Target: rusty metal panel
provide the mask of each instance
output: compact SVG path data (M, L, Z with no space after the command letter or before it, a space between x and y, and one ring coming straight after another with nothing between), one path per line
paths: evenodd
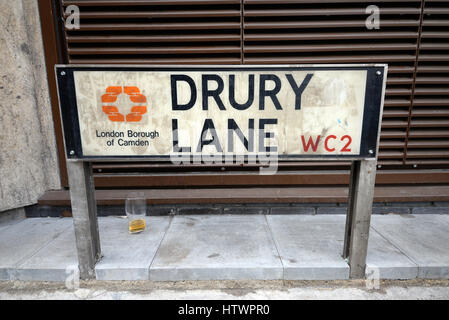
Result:
M423 16L417 61L415 82L413 93L413 102L409 118L409 129L406 141L406 164L417 166L428 164L449 164L449 158L449 6L449 2L425 0L423 8Z
M341 186L305 186L301 187L286 187L277 189L256 187L250 188L235 187L231 189L227 188L192 188L154 189L119 189L96 190L97 205L123 205L127 196L137 190L144 192L146 198L149 203L154 205L159 204L192 204L207 203L211 204L244 203L266 203L270 204L279 203L327 203L332 202L345 203L348 199L348 188ZM425 201L448 201L449 185L441 186L384 186L375 188L374 197L374 202L402 202ZM39 205L70 206L70 198L68 190L48 191L39 201Z
M395 162L399 165L403 163L410 110L421 17L421 1L375 1L371 3L380 7L381 27L377 30L368 30L365 24L367 3L363 1L288 1L244 0L244 63L268 63L329 63L380 62L389 64L389 70L384 108L379 156L379 163L383 164Z
M306 63L389 63L389 71L381 134L379 163L382 169L414 170L418 173L426 168L449 169L448 145L449 137L449 97L447 88L449 76L449 7L447 2L425 0L401 1L322 0L167 0L129 1L93 0L87 1L46 0L38 2L54 2L63 9L70 4L80 5L81 21L91 25L95 30L64 30L60 25L50 31L48 14L42 12L45 48L59 46L63 56L54 59L47 53L47 67L53 70L54 63L107 64L125 63L130 64L217 64ZM175 175L180 172L188 173L197 170L188 166L173 168L149 167L149 163L136 163L106 164L97 163L93 171L97 173L149 173L171 172ZM364 23L367 16L364 10L368 4L376 4L381 10L381 29L367 30ZM332 170L342 168L343 164L329 163L324 165L295 163L285 163L281 170ZM54 102L55 128L59 137L59 154L63 154L62 138L57 107ZM239 167L217 167L200 168L219 172L244 170ZM60 44L49 34L61 31L63 40ZM409 180L404 176L395 176L399 183ZM61 168L64 176L64 157L60 156ZM61 20L61 14L55 11L55 20ZM148 14L152 14L152 20L144 19ZM185 24L190 27L175 29ZM432 183L425 179L421 183ZM122 28L118 24L129 25ZM117 30L107 30L108 26Z
M80 16L81 20L80 29L63 30L66 38L68 62L80 64L85 63L125 63L134 64L138 63L155 64L239 64L241 60L241 4L239 0L191 1L176 1L163 0L159 1L61 1L62 9L70 5L76 5L80 7Z

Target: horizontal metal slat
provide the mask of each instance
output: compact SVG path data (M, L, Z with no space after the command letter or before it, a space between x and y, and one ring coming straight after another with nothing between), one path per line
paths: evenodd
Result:
M385 39L410 39L417 38L418 34L415 32L377 32L373 33L365 32L338 32L333 33L329 32L299 33L268 33L245 33L244 38L245 41L273 41L296 40L354 40Z
M382 128L380 136L381 136L381 139L388 139L401 138L405 138L406 136L407 135L405 130L395 130Z
M144 10L136 11L96 11L90 12L80 11L80 19L124 19L147 18L149 19L154 18L181 18L194 17L198 18L205 17L240 17L240 10L228 10L224 9L222 10L187 10L177 11L173 10L167 11L148 11ZM65 17L69 16L69 14L64 14Z
M389 65L388 68L388 76L393 73L413 73L415 69L414 68L413 66L401 66Z
M102 31L106 30L111 31L116 31L141 30L196 30L219 29L240 29L240 22L213 22L215 23L198 22L194 23L190 22L186 23L117 23L113 24L103 23L100 24L86 23L81 24L79 31Z
M395 77L388 75L387 80L387 85L395 85L410 84L414 81L413 80L412 78L402 77Z
M151 187L201 186L224 186L259 185L269 186L272 185L304 185L341 184L347 179L348 173L343 170L333 171L321 170L317 171L303 172L300 174L293 172L287 172L283 171L271 176L265 175L261 175L257 172L231 172L197 173L178 173L174 175L170 173L164 174L138 174L138 179L135 174L122 174L118 175L110 174L94 174L99 188L106 183L109 187L119 186L136 187L140 186Z
M449 38L449 32L447 31L422 31L421 36L423 39L436 38Z
M394 151L390 150L386 151L384 150L379 150L379 153L378 158L381 159L402 159L404 155L405 154L401 151Z
M259 170L262 164L241 163L223 164L208 164L206 167L203 163L197 164L195 163L176 165L170 162L157 163L151 162L111 163L100 163L96 162L91 164L94 171L100 170L109 172L122 171L125 169L138 170L152 170L158 172L162 172L162 170L168 170L173 173L175 172L200 171L226 170L235 171L238 169L243 170ZM349 168L352 162L346 162L340 161L336 162L326 161L315 162L307 161L284 161L278 163L278 167L282 170L286 169L289 170L294 170L291 168L300 168L315 167L323 168L328 167L336 168L345 167Z
M132 3L133 6L139 6L162 5L210 5L211 3L218 4L239 4L240 0L182 0L133 0ZM130 0L90 0L86 1L74 0L62 0L62 5L65 6L73 5L82 6L109 6L112 4L115 6L130 6Z
M412 128L409 134L410 138L442 138L449 137L449 129L444 129L434 130L436 129L427 130Z
M439 109L427 108L419 109L413 108L412 110L412 114L413 116L430 117L449 117L449 108L443 109Z
M408 150L407 153L407 158L448 158L449 156L449 150L435 150L429 149L431 150L425 149L427 150Z
M431 87L433 88L428 87L424 88L416 87L414 92L416 96L417 95L449 95L449 88L439 88Z
M407 144L408 149L409 148L449 148L449 140L441 140L425 139L423 140L409 140Z
M372 43L374 44L356 44L348 45L328 44L306 45L277 45L273 46L267 45L246 45L244 48L244 52L251 53L261 53L284 52L318 52L353 51L366 51L370 52L376 50L388 51L409 50L416 50L416 44L406 44L402 43L392 44Z
M283 172L272 176L260 175L256 172L248 173L243 172L222 174L223 173L179 174L174 175L168 174L141 174L137 175L127 174L116 175L104 174L94 174L96 187L160 187L197 186L221 187L224 186L254 186L261 185L266 186L311 185L309 186L328 184L339 185L348 184L349 180L349 174L348 170L320 170L322 171ZM419 172L415 170L384 170L378 172L376 179L376 184L396 184L401 180L403 184L405 178L408 183L424 182L418 179L430 174L431 170L423 170ZM389 158L400 158L403 156L402 152L390 151L382 152L378 157ZM449 179L449 172L440 172L440 176L433 177L432 181L444 181Z
M405 146L405 141L380 141L379 147L383 149L387 149L392 148L397 149L404 148Z
M420 50L448 50L449 48L449 43L431 43L421 42L420 46Z
M410 101L412 100L402 99L395 99L389 98L384 100L384 107L409 107L412 102Z
M107 60L98 58L98 59L87 58L85 59L73 58L69 58L69 62L73 64L106 64L104 63L113 64L241 64L241 58L229 58L225 57L213 58L188 58L178 57L174 56L176 57L162 59L160 58L155 58L141 59L137 58L129 59L124 58L118 59L116 58Z
M416 84L449 84L449 77L427 77L418 75L415 80Z
M174 42L172 43L181 42L217 42L236 41L240 41L241 36L237 34L192 34L188 35L184 34L182 35L130 35L126 36L112 35L97 36L85 35L71 35L67 36L67 42L70 43L157 43Z
M438 20L424 19L422 23L422 26L425 27L442 27L449 26L449 20L444 20L442 19Z
M449 66L439 65L433 65L435 66L429 65L418 65L417 69L418 73L449 73ZM436 60L428 60L431 61L438 61Z
M300 9L285 7L285 9L271 9L267 10L253 9L249 9L244 11L244 17L266 17L277 16L281 17L290 16L324 16L347 15L366 15L366 8L327 8L320 6L319 8L313 9L302 8ZM420 8L402 7L391 8L387 7L383 7L380 11L380 15L401 14L420 14Z
M245 4L315 4L318 0L243 0ZM394 2L401 3L406 3L421 2L421 0L409 0L411 1L405 0L373 0L368 3L390 3ZM347 3L360 3L360 0L320 0L320 3L332 3L336 4Z
M356 63L397 62L414 61L415 59L414 55L405 55L399 54L397 55L371 55L361 56L357 55L345 56L319 56L297 57L285 57L281 56L273 57L257 57L245 56L245 62L249 64L254 64L261 63L259 64L284 63Z
M418 61L434 61L432 62L439 61L449 61L449 54L419 54L418 59Z
M391 166L402 166L403 164L403 159L379 159L377 160L378 166L382 167Z
M397 120L383 119L382 122L382 128L406 128L408 124L409 123L405 120Z
M393 109L395 110L388 109L384 109L383 112L383 117L387 118L400 117L408 117L409 112L405 109Z
M449 14L449 7L444 7L430 8L425 6L423 10L424 14L428 15L429 14L434 14L438 15L445 14Z
M449 163L449 159L440 159L436 158L430 159L426 159L412 158L410 159L406 159L405 164L408 165L433 166L438 166L447 167L447 166Z
M410 126L415 128L430 127L428 128L443 127L449 127L449 121L446 119L435 119L429 120L425 119L412 119Z
M395 95L395 96L400 95L410 95L411 93L411 89L399 88L386 88L385 94L388 96Z
M337 187L303 187L281 188L227 188L205 189L201 188L191 189L141 189L137 190L129 189L118 189L95 190L95 197L98 205L124 205L126 197L137 191L143 192L149 204L178 204L215 203L303 203L348 202L348 188L343 186ZM374 189L374 202L449 201L449 186L441 185L433 185L427 186L422 184L409 186L379 186ZM38 205L63 206L70 206L70 195L68 190L55 190L46 192L38 201ZM421 182L440 174L436 169L435 173L424 176L419 176Z
M124 48L116 47L105 47L83 48L69 48L67 53L74 55L86 55L109 54L155 54L199 53L199 54L214 53L240 53L241 50L239 46L220 46L201 46L193 47L189 46L177 47L122 47Z
M320 21L283 21L273 22L269 21L261 22L244 22L244 29L289 29L312 28L342 28L359 27L366 28L366 21L364 20L345 21L337 20L333 21L327 20ZM402 27L419 26L419 20L389 20L383 19L381 24L385 27Z
M449 97L448 99L432 98L433 99L427 98L415 98L413 102L413 106L449 106Z

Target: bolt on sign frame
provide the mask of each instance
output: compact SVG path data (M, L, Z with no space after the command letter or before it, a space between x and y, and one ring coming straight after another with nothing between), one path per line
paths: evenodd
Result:
M386 83L387 64L356 64L351 65L260 65L246 66L224 65L176 66L86 65L59 65L55 67L65 147L80 272L82 278L95 278L95 263L101 258L92 163L100 161L170 161L172 153L186 153L188 147L179 147L181 140L177 124L188 123L187 130L189 134L199 128L197 155L203 155L205 146L214 145L217 156L235 156L238 150L231 147L232 133L239 131L239 138L246 151L255 151L249 146L256 144L251 136L254 123L259 122L258 156L277 147L276 160L352 161L343 257L350 264L350 278L364 278L367 249L375 181L380 131ZM124 144L125 131L132 136L135 128L146 130L158 129L157 139L142 145ZM328 138L338 143L336 132L354 141L353 148L347 149L348 144L333 148L328 146ZM278 124L281 129L275 133L266 131L261 123ZM128 113L124 112L123 101L117 100L120 95L128 97ZM237 124L249 123L247 139ZM305 141L316 133L316 148ZM279 136L274 144L265 145L265 139L273 138L275 134ZM254 154L243 151L241 155L247 162ZM220 136L217 132L226 128L223 123L228 124L227 134ZM227 148L224 152L220 144L227 136ZM241 103L243 97L247 97L247 103ZM323 139L328 130L327 139ZM209 82L216 82L212 87ZM206 137L211 133L212 139ZM104 137L113 138L106 141Z

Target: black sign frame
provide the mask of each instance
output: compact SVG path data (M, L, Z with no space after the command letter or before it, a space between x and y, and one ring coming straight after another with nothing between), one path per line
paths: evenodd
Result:
M168 72L217 71L284 71L353 70L367 70L367 75L360 152L356 155L337 155L333 154L325 155L297 154L279 155L279 161L300 160L306 160L343 161L363 159L373 159L377 158L380 129L383 107L387 69L387 64L355 64L353 65L280 65L252 66L246 65L224 66L180 66L114 65L55 65L55 69L57 81L60 112L63 130L66 155L68 160L99 161L140 161L145 160L152 161L170 161L170 155L123 155L87 156L83 154L80 131L74 79L74 71L139 71L143 72L152 71Z

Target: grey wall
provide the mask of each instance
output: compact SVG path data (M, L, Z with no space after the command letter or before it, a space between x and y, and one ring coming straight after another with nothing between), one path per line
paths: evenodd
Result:
M0 211L16 208L36 203L37 199L47 190L60 188L59 175L52 116L49 97L37 0L0 0Z

